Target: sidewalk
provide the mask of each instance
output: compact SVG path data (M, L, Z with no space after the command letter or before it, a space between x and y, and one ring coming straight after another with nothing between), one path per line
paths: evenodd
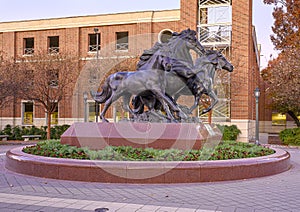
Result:
M169 212L173 211L186 212L184 211L205 212L219 211L230 212L237 212L292 211L300 211L300 149L292 148L287 149L291 155L291 160L293 167L288 171L277 175L266 177L246 180L211 183L177 184L157 184L153 185L115 184L94 183L56 180L27 176L14 173L4 168L5 152L9 149L19 145L0 145L0 211L93 211L106 211L131 212L136 211L140 212L165 211Z

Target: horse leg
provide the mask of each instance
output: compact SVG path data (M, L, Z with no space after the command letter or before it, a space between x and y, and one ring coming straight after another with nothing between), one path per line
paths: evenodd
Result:
M123 106L124 110L128 111L131 115L135 115L135 114L132 109L131 109L129 105L130 101L130 99L131 95L124 95L123 98Z
M196 109L198 107L200 98L201 98L202 94L196 94L194 97L194 103L192 107L190 109L190 113L192 113L194 109Z
M155 92L154 93L164 101L161 101L161 102L163 105L164 109L166 112L168 116L171 120L176 120L171 112L169 107L171 107L171 109L174 113L178 113L181 119L187 119L188 117L176 104L171 98L166 95L163 94L163 92L159 91ZM167 104L167 105L164 104L168 103Z
M179 111L179 115L181 119L187 119L188 117L189 116L185 113L178 107ZM178 104L177 103L178 98L182 95L180 93L176 93L174 96L174 104ZM191 114L191 110L187 112L189 113L190 114Z
M103 123L104 122L109 122L105 117L105 113L106 113L112 102L112 97L110 97L105 103L104 107L100 115L100 117Z
M218 98L214 91L212 89L212 91L208 93L208 95L212 100L212 102L210 106L202 111L202 114L209 112L218 102Z
M100 117L103 123L104 122L110 122L105 118L105 114L112 103L116 101L121 95L117 95L114 93L112 93L111 97L106 101L103 109L100 115Z

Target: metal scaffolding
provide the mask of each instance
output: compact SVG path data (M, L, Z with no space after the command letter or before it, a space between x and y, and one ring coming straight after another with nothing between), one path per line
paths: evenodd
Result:
M198 7L198 22L197 27L198 33L198 37L201 43L204 47L208 49L212 49L221 50L224 55L228 58L231 58L231 45L232 23L232 4L231 0L199 0ZM215 106L213 114L213 118L224 120L224 121L230 119L230 94L228 93L230 89L230 78L229 74L226 75L219 79L218 76L215 80L216 89L218 92L220 102ZM199 110L203 110L200 107Z

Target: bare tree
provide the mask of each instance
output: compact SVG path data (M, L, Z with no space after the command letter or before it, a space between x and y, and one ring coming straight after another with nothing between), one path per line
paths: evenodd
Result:
M75 57L70 54L64 54L60 53L58 54L36 54L32 57L22 58L19 61L21 65L21 69L19 73L23 76L23 82L21 87L21 91L23 98L33 101L42 105L44 108L47 115L47 139L50 139L51 121L51 116L57 108L59 103L64 99L71 95L75 83L79 73L79 60Z
M20 86L19 86L22 81L21 76L15 71L19 69L19 64L17 63L12 59L7 58L4 53L0 53L0 77L1 75L0 82L0 108L5 106L20 94Z

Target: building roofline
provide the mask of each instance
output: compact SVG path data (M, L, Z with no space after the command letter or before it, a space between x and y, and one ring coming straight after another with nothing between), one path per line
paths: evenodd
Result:
M258 47L256 32L256 29L254 25L252 27L252 36L253 42L255 53L256 59L258 66L259 68L260 66L260 49Z
M126 24L138 23L145 22L155 22L176 21L180 21L180 9L171 9L173 10L142 11L132 12L116 13L100 14L96 15L76 16L53 18L45 19L25 20L4 22L0 22L0 32L26 31L37 30L44 30L64 28L80 27L99 26L109 25Z

